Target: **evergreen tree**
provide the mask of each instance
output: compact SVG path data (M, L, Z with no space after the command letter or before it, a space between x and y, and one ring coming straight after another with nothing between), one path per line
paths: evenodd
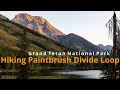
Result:
M17 79L28 79L30 76L30 71L29 64L27 60L28 60L28 56L27 52L29 44L29 40L27 38L27 32L24 28L23 32L22 37L20 41L20 44L18 45L20 49L20 51L18 51L18 56L16 57L22 58L26 58L26 64L25 65L19 64L18 63L16 67L17 71Z

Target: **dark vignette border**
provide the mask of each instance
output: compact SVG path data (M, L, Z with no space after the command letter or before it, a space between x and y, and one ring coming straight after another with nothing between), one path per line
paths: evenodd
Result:
M0 10L1 11L119 11L120 9L120 3L117 1L106 0L102 1L100 0L96 0L92 1L92 0L87 1L71 0L67 1L69 0L60 1L56 0L50 1L52 0L15 0L8 0L6 1L1 1ZM79 80L64 80L60 79L62 80L0 80L1 84L1 86L4 85L6 87L19 86L18 88L24 89L24 87L28 86L28 88L32 88L35 89L36 87L40 87L40 90L43 87L48 87L50 89L55 89L56 86L59 89L64 89L64 87L66 88L81 89L87 87L89 90L90 88L92 89L97 87L97 89L99 88L103 89L104 86L106 86L108 90L108 88L114 86L115 83L116 87L118 83L117 81L119 80L83 80L85 79Z

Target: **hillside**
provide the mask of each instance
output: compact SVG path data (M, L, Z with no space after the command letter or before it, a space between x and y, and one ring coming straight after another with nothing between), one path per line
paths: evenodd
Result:
M14 55L17 51L19 51L18 43L19 44L21 43L20 40L23 33L24 28L27 32L27 37L30 42L29 49L28 51L39 51L37 52L42 51L63 51L67 49L69 49L62 45L57 42L53 41L53 40L42 35L34 31L22 26L23 25L20 25L9 20L4 18L0 18L0 44L1 42L0 47L0 51L1 49L0 56Z
M93 51L104 51L104 50L98 47L85 39L79 36L72 33L69 34L64 36L59 36L59 39L62 44L67 46L68 47L76 49L74 50L88 51L88 52Z

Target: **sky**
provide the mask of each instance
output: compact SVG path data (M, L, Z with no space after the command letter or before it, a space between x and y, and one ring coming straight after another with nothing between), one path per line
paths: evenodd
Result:
M111 19L113 15L113 11L0 11L0 15L1 14L5 16L10 19L14 18L15 15L19 13L27 13L32 15L33 16L41 16L51 23L51 24L59 30L63 32L63 33L67 35L67 34L72 33L76 34L84 38L92 43L96 45L100 44L107 45L112 45L113 43L112 44L112 39L110 38L108 33L109 29L105 26L107 22L108 22L110 18ZM120 18L120 11L116 11L116 13L119 20Z

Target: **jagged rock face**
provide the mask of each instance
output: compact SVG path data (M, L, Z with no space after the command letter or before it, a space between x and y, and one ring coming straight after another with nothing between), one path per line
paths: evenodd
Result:
M105 46L101 44L97 45L97 46L107 51L111 52L113 46L111 45L107 45Z
M58 41L58 36L61 35L65 35L60 31L58 30L54 27L45 19L40 16L32 16L28 14L24 13L20 13L22 14L18 14L11 20L22 25L39 33L52 39Z

